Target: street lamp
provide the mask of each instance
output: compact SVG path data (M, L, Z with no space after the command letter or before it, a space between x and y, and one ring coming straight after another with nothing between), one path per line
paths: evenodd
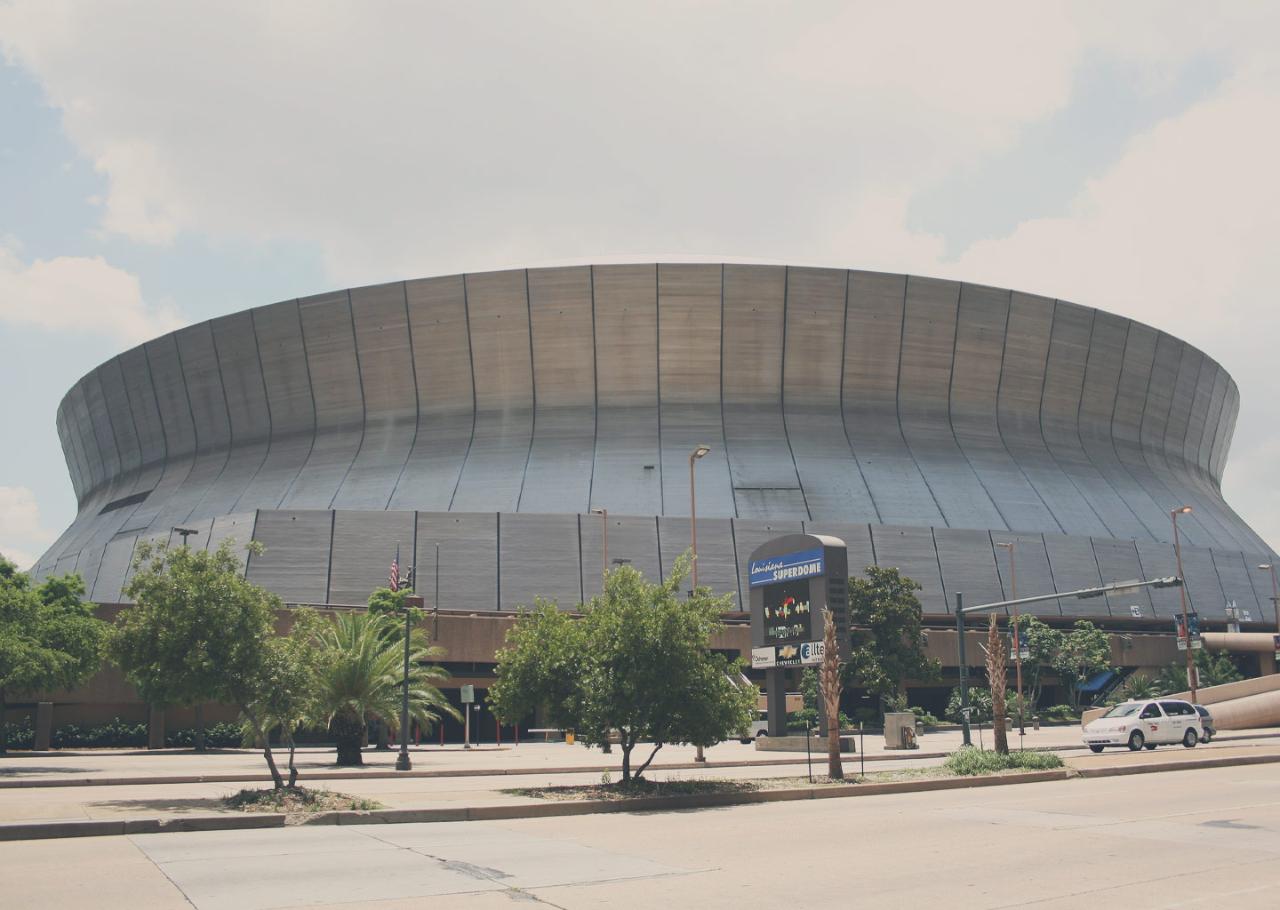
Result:
M1184 632L1186 637L1186 669L1191 703L1195 703L1197 694L1197 683L1194 665L1194 661L1185 584L1179 586L1181 602L1181 612ZM1184 579L1177 519L1180 514L1187 514L1192 512L1192 506L1184 505L1170 510L1173 531L1175 554L1178 577Z
M1269 571L1271 577L1273 588L1273 593L1272 600L1275 611L1277 624L1277 633L1280 633L1280 586L1277 582L1276 566L1272 563L1262 564L1257 566L1258 569Z
M602 575L607 577L609 563L607 535L608 531L608 513L606 508L593 508L590 513L600 515L602 519Z
M201 532L197 529L181 527L176 527L172 530L182 538L182 545L185 549L188 545L188 538L193 535L197 535Z
M1012 614L1013 624L1013 635L1012 639L1015 658L1016 674L1016 682L1019 712L1018 716L1020 736L1025 734L1021 649L1020 642L1019 613L1015 603ZM996 543L997 547L1007 550L1010 564L1011 599L1017 601L1017 594L1015 553L1015 542Z
M696 591L698 584L697 545L696 534L696 502L694 462L701 459L712 450L708 445L700 444L692 451L689 457L690 487L691 533L692 568L691 573L692 589Z
M400 735L400 749L395 764L395 771L410 771L412 766L408 751L409 723L410 647L412 611L415 608L421 609L425 606L424 598L420 595L412 594L404 598L405 628L404 639L403 676Z

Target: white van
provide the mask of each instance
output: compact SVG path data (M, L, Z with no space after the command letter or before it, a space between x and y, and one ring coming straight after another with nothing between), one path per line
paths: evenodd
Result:
M1201 741L1203 730L1200 715L1189 702L1173 699L1126 701L1115 706L1084 728L1083 739L1093 752L1099 753L1107 746L1127 746L1130 750L1153 749L1158 745L1181 743L1189 749Z
M767 711L758 711L756 720L752 722L749 729L740 734L739 741L744 744L750 744L753 740L762 736L767 735Z

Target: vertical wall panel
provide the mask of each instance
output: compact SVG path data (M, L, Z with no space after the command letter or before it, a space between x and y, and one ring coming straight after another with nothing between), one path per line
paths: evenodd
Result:
M239 558L242 573L248 560L247 544L254 539L254 529L257 517L257 512L240 512L220 515L214 518L206 540L205 549L213 552L224 543L229 541L233 552Z
M252 310L252 314L270 417L271 435L266 458L237 502L236 510L274 509L282 500L292 482L304 465L313 445L315 428L315 411L297 302L287 301Z
M710 587L715 594L731 593L734 597L734 609L745 610L744 600L740 597L738 563L735 548L732 524L729 519L700 519L697 526L699 586ZM689 519L665 517L658 520L662 575L672 572L676 559L691 548L691 530Z
M1123 581L1145 579L1135 543L1131 541L1125 541L1095 538L1092 542L1095 557L1098 564L1103 585ZM1143 588L1127 594L1108 594L1107 598L1112 616L1120 618L1134 618L1130 606L1137 606L1141 611L1141 619L1151 619L1154 615L1149 589Z
M1006 448L1000 434L997 410L997 402L1009 315L1010 293L1004 290L965 284L961 290L950 395L951 426L961 449L1008 526L1028 530L1061 528L1059 524Z
M302 471L298 474L283 501L283 506L293 508L329 508L361 447L364 431L364 405L349 295L345 291L300 299L298 306L309 376L315 404L316 429L314 443Z
M537 596L554 602L563 610L575 609L581 601L581 565L579 555L578 515L501 514L499 530L501 604L503 610L514 610L521 606L532 606Z
M1182 547L1182 561L1191 608L1199 614L1202 620L1217 621L1226 620L1225 609L1227 598L1217 572L1210 550L1205 548L1189 546L1184 543Z
M688 456L698 445L709 445L712 451L697 462L698 515L706 517L733 517L735 506L721 419L720 385L721 313L721 266L715 265L662 264L658 270L658 296L660 411L664 514L677 516L689 514Z
M965 605L977 605L996 602L1006 598L995 560L990 532L985 531L937 528L933 533L944 588L949 602L953 603L956 591L963 592Z
M602 266L593 268L595 310L598 417L591 506L620 514L653 515L663 513L658 414L657 338L658 330L656 267L644 266Z
M898 405L904 437L949 526L975 528L1005 528L1005 521L960 450L950 425L950 386L953 369L960 287L957 283L909 277L904 317Z
M404 287L402 282L351 290L351 304L365 412L364 435L357 456L334 501L336 508L382 509L387 507L403 469L416 434L418 404Z
M474 432L467 458L451 508L463 511L515 511L519 502L532 434L534 400L525 273L521 270L465 276L477 407Z
M121 602L121 591L125 577L129 569L136 538L129 533L112 538L106 545L94 586L88 590L87 598L95 603L106 604Z
M871 525L864 523L854 524L828 520L816 519L804 523L804 532L810 534L835 537L844 541L847 549L849 574L854 577L863 575L867 567L876 565L875 555L871 535Z
M428 606L434 602L438 567L439 607L445 610L495 611L498 605L498 588L497 515L493 513L458 513L422 512L417 515L417 554L418 590L425 596ZM436 562L436 544L439 544L439 563Z
M722 344L725 436L738 516L763 517L773 502L781 508L782 517L807 518L800 486L781 413L781 387L786 298L786 269L773 267L725 265L724 273L724 334Z
M261 467L266 457L271 433L271 418L253 324L252 316L245 311L216 319L210 323L229 421L229 436L233 447L223 469L193 513L196 517L221 516L232 510Z
M946 615L952 612L952 602L948 601L943 587L932 530L928 528L878 525L872 527L872 536L878 566L896 569L922 586L918 594L924 615Z
M145 528L156 522L167 531L171 523L167 510L170 497L182 488L193 466L196 437L175 335L171 334L147 343L144 347L164 437L166 454L162 472L151 493L129 517L129 526Z
M1043 534L994 532L992 536L994 557L1003 589L1011 600L1015 595L1020 598L1052 593L1059 590L1050 565ZM1054 600L1031 605L1020 611L1040 616L1060 615L1061 611L1058 601ZM1009 551L999 545L1003 543L1014 543L1013 567L1011 567ZM1016 569L1016 592L1014 574L1012 569Z
M1101 586L1101 577L1091 539L1073 536L1046 534L1044 538L1055 580L1060 591L1069 591ZM1111 614L1105 597L1099 597L1087 599L1064 598L1059 601L1062 612L1065 616L1105 618Z
M417 568L414 558L414 530L415 516L413 512L356 511L338 510L334 514L329 593L329 603L361 606L367 604L370 595L375 589L388 586L391 561L399 551L399 564L402 577L406 577L410 566ZM422 576L416 579L415 591L422 592Z
M877 522L878 514L844 431L841 398L845 339L844 333L848 272L840 270L791 268L788 273L784 371L784 413L788 436L804 492L804 503L813 517Z
M843 386L843 405L846 434L851 443L881 521L890 524L945 525L936 500L905 443L898 418L897 391L906 277L866 272L850 272L849 281Z
M254 536L264 547L264 551L249 558L246 579L276 593L288 603L321 604L327 603L333 512L322 510L259 511Z
M471 439L474 420L474 395L465 289L462 275L406 282L406 290L420 417L414 444L390 503L391 508L449 510Z
M1239 609L1249 611L1255 622L1267 615L1256 596L1249 575L1249 571L1240 553L1217 550L1211 550L1210 555L1227 602L1224 606L1233 603ZM1269 600L1265 602L1269 607Z
M1158 578L1173 577L1178 574L1174 550L1171 544L1139 540L1136 544L1142 571L1139 577L1150 580ZM1178 588L1149 588L1148 593L1157 616L1161 618L1171 618L1180 614L1181 606L1180 594Z
M657 523L654 517L618 516L608 515L608 553L610 570L617 568L621 559L643 574L651 583L662 579ZM603 550L602 543L603 519L598 515L586 514L580 516L581 562L581 596L588 600L602 591Z
M530 314L537 404L534 435L518 509L531 512L582 511L588 510L594 457L595 419L595 370L591 275L590 268L536 269L528 272Z

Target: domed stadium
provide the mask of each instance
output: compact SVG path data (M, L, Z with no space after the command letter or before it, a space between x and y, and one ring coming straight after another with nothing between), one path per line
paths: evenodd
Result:
M1273 558L1267 544L1225 503L1219 486L1240 402L1236 384L1219 364L1192 346L1150 326L1071 302L961 282L873 272L742 264L649 264L515 270L410 280L283 301L193 325L123 352L76 382L58 408L57 427L78 501L78 516L37 564L35 575L80 572L94 602L119 603L137 541L158 538L208 548L229 537L260 540L266 551L244 557L247 576L293 604L363 604L394 558L417 569L418 588L452 612L510 611L540 595L571 607L599 590L602 567L624 561L653 576L666 571L691 542L691 506L695 505L699 582L745 603L747 554L765 540L794 531L834 535L849 544L849 566L895 566L920 583L925 619L945 617L958 590L973 604L1011 595L1007 543L1015 543L1018 592L1027 595L1177 574L1170 510L1190 506L1178 519L1187 596L1203 621L1224 621L1234 605L1247 623L1271 622L1270 579L1252 567ZM1176 588L1038 604L1038 615L1169 626L1180 605Z

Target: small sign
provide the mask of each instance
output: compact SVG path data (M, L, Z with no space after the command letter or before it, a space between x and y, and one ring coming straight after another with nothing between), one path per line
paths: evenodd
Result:
M1143 616L1142 606L1134 604L1129 606L1129 610L1133 618L1141 619Z
M751 665L753 669L767 669L776 666L776 657L775 648L771 646L766 647L753 648L751 652Z
M461 702L464 704L471 704L475 702L475 696L474 685L467 684L469 685L462 685L460 689L461 695Z
M775 651L775 667L798 666L801 662L799 646L790 644L776 646Z
M825 643L821 641L805 642L800 645L800 656L802 665L814 665L823 663L825 655Z
M1275 634L1277 635L1273 635L1273 643L1276 655L1277 661L1280 661L1280 634Z
M820 546L812 549L780 556L754 560L749 563L749 587L754 587L804 579L824 574L825 568L823 550Z

